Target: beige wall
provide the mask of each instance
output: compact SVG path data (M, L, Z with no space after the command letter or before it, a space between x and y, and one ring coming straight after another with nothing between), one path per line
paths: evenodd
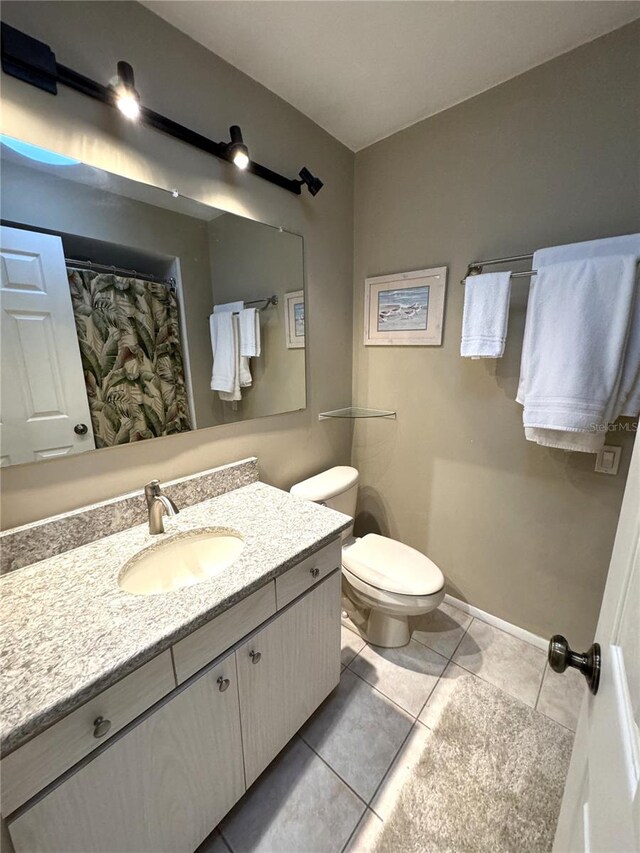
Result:
M594 457L542 448L524 440L520 407L515 401L527 290L525 282L514 283L507 350L501 361L469 361L458 357L464 289L458 284L471 260L529 252L537 247L631 232L640 228L640 170L637 113L640 72L640 26L637 22L372 146L356 155L354 402L398 410L398 421L360 422L355 431L353 461L362 473L360 530L379 527L427 553L443 569L451 593L544 637L561 630L579 647L591 641L609 561L631 448L629 434L613 433L610 443L623 445L623 468L617 478L593 472ZM363 281L366 276L448 265L449 275L443 346L439 348L365 348L362 343Z
M92 165L181 193L219 207L304 235L309 317L307 410L301 412L230 425L57 460L3 470L2 523L5 528L138 488L151 478L168 479L253 454L259 458L263 479L283 487L324 467L348 461L352 441L349 423L317 421L318 412L349 403L351 394L352 256L353 154L293 108L137 4L125 2L5 2L2 10L3 20L50 44L59 62L106 83L122 58L134 65L137 86L146 105L215 139L226 138L230 124L240 124L254 159L292 178L304 164L323 179L325 186L316 199L295 196L150 129L126 123L116 111L62 87L55 98L3 74L2 85L2 132L80 159Z

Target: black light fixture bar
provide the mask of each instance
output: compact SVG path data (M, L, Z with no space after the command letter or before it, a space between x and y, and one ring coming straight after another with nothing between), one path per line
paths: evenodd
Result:
M114 106L114 94L111 86L103 85L56 61L54 55L49 46L2 22L2 69L6 73L52 94L57 95L57 84L61 84L110 106ZM229 163L233 162L229 153L229 143L215 141L161 114L141 105L139 120L144 124ZM307 185L314 196L322 186L322 182L314 177L315 184L310 184L311 173L305 167L300 171L301 179L290 179L250 159L245 171L249 172L296 195L300 195L302 186Z

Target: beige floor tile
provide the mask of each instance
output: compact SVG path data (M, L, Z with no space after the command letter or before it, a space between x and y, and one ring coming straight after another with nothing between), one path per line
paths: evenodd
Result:
M347 666L352 661L365 645L365 642L360 635L355 633L341 624L341 662L343 666Z
M375 850L377 841L384 825L381 819L371 810L367 809L346 848L344 853L371 853Z
M420 643L413 640L406 646L394 649L387 649L366 645L350 665L351 669L408 712L415 717L419 714L427 698L447 664L447 659Z
M392 815L402 789L420 758L431 735L431 730L416 721L410 734L386 775L380 788L369 807L384 821Z
M536 707L538 711L569 729L575 731L582 701L588 689L586 682L581 673L574 669L568 669L562 674L556 673L547 665L544 676L542 686Z
M301 731L301 736L354 790L366 803L370 800L413 724L412 718L348 669L342 675L340 685L323 704Z
M339 853L347 842L365 810L364 804L344 783L303 741L296 736L255 783L219 826L224 837L234 853L246 853L250 851L304 853L311 851L322 853Z
M454 693L458 682L461 677L473 678L477 677L450 661L437 683L419 717L420 722L432 729L437 725Z
M474 618L452 659L456 663L532 707L535 705L542 679L546 660L545 653L526 642Z
M410 618L410 624L413 639L429 647L447 658L451 657L471 622L473 617L457 608L443 602L437 609L423 615Z

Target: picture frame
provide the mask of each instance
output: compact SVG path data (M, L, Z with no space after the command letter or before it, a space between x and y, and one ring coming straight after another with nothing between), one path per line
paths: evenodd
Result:
M447 272L447 267L439 267L367 278L365 280L364 315L364 346L440 346L442 341Z
M305 348L305 321L304 298L304 291L300 290L285 294L285 322L286 344L287 348Z

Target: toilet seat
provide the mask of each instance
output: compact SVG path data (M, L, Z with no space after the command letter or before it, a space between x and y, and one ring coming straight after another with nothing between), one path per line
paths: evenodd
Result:
M343 551L342 562L349 574L363 583L394 596L431 596L444 588L444 577L440 569L428 557L416 550L395 540L376 534L368 534Z

